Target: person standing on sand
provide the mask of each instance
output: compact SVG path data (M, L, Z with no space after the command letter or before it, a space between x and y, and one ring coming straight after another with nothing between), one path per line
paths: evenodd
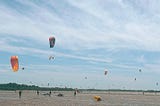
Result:
M39 90L37 90L37 95L39 95Z
M49 96L51 96L51 91L50 89Z
M74 96L76 96L76 89L74 92Z
M21 98L22 91L20 89L19 94L19 98Z

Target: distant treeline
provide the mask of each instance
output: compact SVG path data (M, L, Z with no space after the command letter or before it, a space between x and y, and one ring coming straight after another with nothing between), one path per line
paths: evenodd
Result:
M0 90L46 90L61 91L71 91L75 89L70 88L66 88L52 87L41 87L33 85L18 84L14 83L9 83L7 84L0 84Z
M52 87L41 87L34 85L19 84L13 83L10 83L6 84L0 84L0 90L37 90L50 91L48 90L57 91L72 91L75 89L73 88L66 88ZM100 89L78 89L81 91L108 91L106 92L110 91L119 92L119 91L126 92L160 92L159 90L126 90L122 89L124 90L120 89L108 89L104 90Z

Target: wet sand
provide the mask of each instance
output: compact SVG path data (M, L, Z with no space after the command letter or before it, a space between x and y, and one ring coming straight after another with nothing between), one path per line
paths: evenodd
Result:
M37 96L36 91L22 91L22 96L19 100L18 91L0 91L0 106L160 106L160 95L158 92L157 94L153 93L145 93L144 96L142 92L100 92L102 91L96 92L91 92L87 91L80 93L78 93L75 97L73 91L52 91L52 92L51 96L47 95L42 95L50 92L48 91L40 91L40 94L38 95ZM100 96L102 99L102 101L96 102L93 97L97 95ZM57 97L58 93L61 93L65 96L61 97Z

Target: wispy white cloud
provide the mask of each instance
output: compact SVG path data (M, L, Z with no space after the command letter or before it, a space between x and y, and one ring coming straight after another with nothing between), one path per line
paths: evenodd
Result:
M32 10L28 12L25 10L27 13L23 14L11 9L6 6L2 6L0 11L1 15L1 20L0 20L2 24L0 32L3 33L22 37L29 37L40 42L46 42L47 37L55 33L57 40L57 46L67 49L77 49L75 50L84 49L95 49L99 48L112 49L128 48L152 51L159 51L159 36L158 23L153 21L150 17L148 19L142 18L140 14L134 13L135 7L130 8L130 4L122 1L118 2L106 1L68 1L70 2L65 1L67 5L67 9L69 8L74 10L68 12L68 18L63 8L66 8L64 5L64 7L60 4L56 2L56 7L52 2L48 3L44 3L47 5L43 5L38 6L36 3L29 1L22 2L18 0L21 4L32 8ZM69 17L72 17L71 15L77 12L78 10L80 18L75 15L74 19L75 21L70 20ZM113 13L119 9L123 11L115 14ZM115 10L111 9L109 5L113 5L115 8ZM61 14L62 13L67 17L65 20ZM133 21L133 14L137 17ZM74 26L70 25L69 26L69 22L73 24ZM48 5L53 8L48 8L47 6ZM116 18L116 14L120 18ZM76 24L79 27L74 27ZM82 23L75 23L79 21ZM131 10L131 16L129 16ZM56 9L54 12L54 8ZM56 10L60 10L56 12ZM140 3L143 4L143 2Z
M78 7L84 11L86 11L92 14L93 14L101 19L104 25L109 27L110 28L105 27L107 36L100 36L107 41L106 38L109 37L114 39L110 42L109 40L108 44L111 44L110 47L117 48L130 48L135 49L159 51L158 47L159 43L159 39L157 39L158 35L159 35L158 25L157 23L152 21L152 17L148 17L147 19L139 14L135 11L134 11L136 7L132 7L132 9L129 5L131 4L128 4L122 1L121 2L101 1L97 1L95 0L94 2L88 1L79 2L71 1L71 5L72 4ZM116 15L120 18L115 18L113 13L117 11L121 11ZM114 11L111 7L110 9L110 5L116 9ZM107 49L106 43L103 42L103 43L106 47ZM147 11L144 11L144 14L147 14ZM124 4L125 6L125 8L121 5ZM109 21L110 22L114 22L110 25ZM116 45L115 47L114 45L114 41ZM108 29L111 29L109 32ZM141 1L137 2L137 4ZM103 4L104 5L106 6L103 7ZM101 5L98 4L102 4L102 7ZM140 3L143 4L143 2ZM153 32L154 29L154 34ZM153 43L148 43L151 42Z
M18 46L14 46L1 42L0 43L1 45L5 45L1 47L1 50L7 52L13 53L19 55L17 54L30 55L32 54L32 56L41 57L45 57L46 59L46 57L54 54L56 57L61 57L70 58L82 60L86 61L101 62L108 63L112 62L112 59L106 58L107 59L94 57L92 56L93 57L84 56L80 56L72 54L61 53L59 52L47 50L45 50L34 48L24 47Z

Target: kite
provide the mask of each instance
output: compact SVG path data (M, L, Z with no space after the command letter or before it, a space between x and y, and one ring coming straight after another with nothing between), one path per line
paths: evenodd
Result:
M106 68L104 71L104 75L107 75L108 71Z
M11 56L10 63L11 61L12 70L15 72L17 72L19 68L18 57L19 56Z
M94 99L97 101L101 101L102 100L100 96L94 96Z
M108 71L104 71L106 72L103 74L107 75Z
M24 67L22 67L22 70L24 70Z
M53 56L49 56L49 60L54 59L54 57Z
M53 48L55 44L55 37L49 37L49 40L50 48Z

